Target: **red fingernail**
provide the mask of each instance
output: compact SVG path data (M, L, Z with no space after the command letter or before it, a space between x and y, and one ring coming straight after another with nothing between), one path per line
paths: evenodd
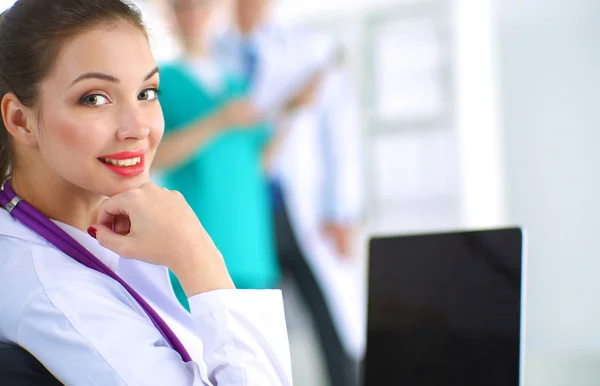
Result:
M94 238L96 238L97 231L98 230L93 227L89 227L88 229L88 233Z

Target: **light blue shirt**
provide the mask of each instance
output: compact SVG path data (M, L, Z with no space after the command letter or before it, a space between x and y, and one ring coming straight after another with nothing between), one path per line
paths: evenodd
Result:
M291 368L283 308L280 291L270 290L256 291L220 290L189 297L191 313L187 313L180 305L172 291L167 269L136 260L124 259L104 247L84 232L62 223L57 224L127 282L155 309L176 334L192 357L192 362L184 363L178 353L171 349L142 309L122 286L110 278L76 262L0 209L0 341L17 344L29 351L61 382L72 385L291 385Z
M314 125L318 126L316 134L313 138L314 150L319 152L319 168L324 182L320 185L321 195L319 204L320 216L325 219L341 223L354 223L361 217L363 202L361 140L359 106L356 90L351 86L352 82L346 69L332 65L335 44L324 34L307 31L302 29L284 28L270 21L246 38L234 30L229 30L216 40L213 47L214 55L230 68L240 73L244 72L244 51L249 44L255 51L257 62L256 77L251 94L259 106L270 114L278 110L283 101L304 84L309 77L319 69L328 68L325 72L314 109ZM281 171L277 168L275 177L281 180Z
M321 185L322 201L322 216L327 219L338 223L353 224L361 218L363 205L362 166L362 161L359 105L357 96L352 84L348 71L341 67L331 69L323 79L316 109L318 138L318 147L322 154L322 165L325 184Z

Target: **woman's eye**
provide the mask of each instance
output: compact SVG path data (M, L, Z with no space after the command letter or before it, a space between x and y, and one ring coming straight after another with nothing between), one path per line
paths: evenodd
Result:
M108 98L102 95L98 94L91 94L83 97L80 101L80 103L91 106L101 106L106 104L109 103Z
M138 99L143 100L153 100L157 99L158 95L158 89L154 88L144 90L138 95Z

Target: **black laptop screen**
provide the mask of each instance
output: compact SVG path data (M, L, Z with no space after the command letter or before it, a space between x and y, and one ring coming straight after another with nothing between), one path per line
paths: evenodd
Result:
M519 229L500 230L373 239L370 244L368 326L367 354L364 377L365 385L454 386L519 386L522 234Z

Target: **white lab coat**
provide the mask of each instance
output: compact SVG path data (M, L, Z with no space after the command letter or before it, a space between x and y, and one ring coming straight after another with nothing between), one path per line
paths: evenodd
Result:
M120 276L144 298L174 331L192 357L192 362L184 363L178 353L170 348L143 310L122 286L107 276L81 265L0 209L0 341L19 344L38 358L57 379L68 385L207 385L220 386L257 385L291 385L291 367L281 295L279 291L254 291L220 290L194 296L189 299L191 314L184 310L174 295L166 268L120 257L102 246L88 234L63 223L55 222L64 230Z
M360 135L356 101L353 97L344 71L333 70L326 76L315 108L299 111L292 120L289 134L280 152L275 172L281 182L292 227L301 249L322 290L347 353L358 360L364 354L366 330L366 281L362 261L345 261L337 253L331 241L322 236L321 227L325 218L345 223L357 221L360 214L362 201L360 179ZM251 36L260 53L259 66L254 97L260 107L266 110L279 108L283 97L290 94L318 68L322 68L331 56L331 43L320 35L296 33L270 24ZM234 69L242 70L241 45L243 41L239 35L232 31L217 40L215 51L222 61Z

